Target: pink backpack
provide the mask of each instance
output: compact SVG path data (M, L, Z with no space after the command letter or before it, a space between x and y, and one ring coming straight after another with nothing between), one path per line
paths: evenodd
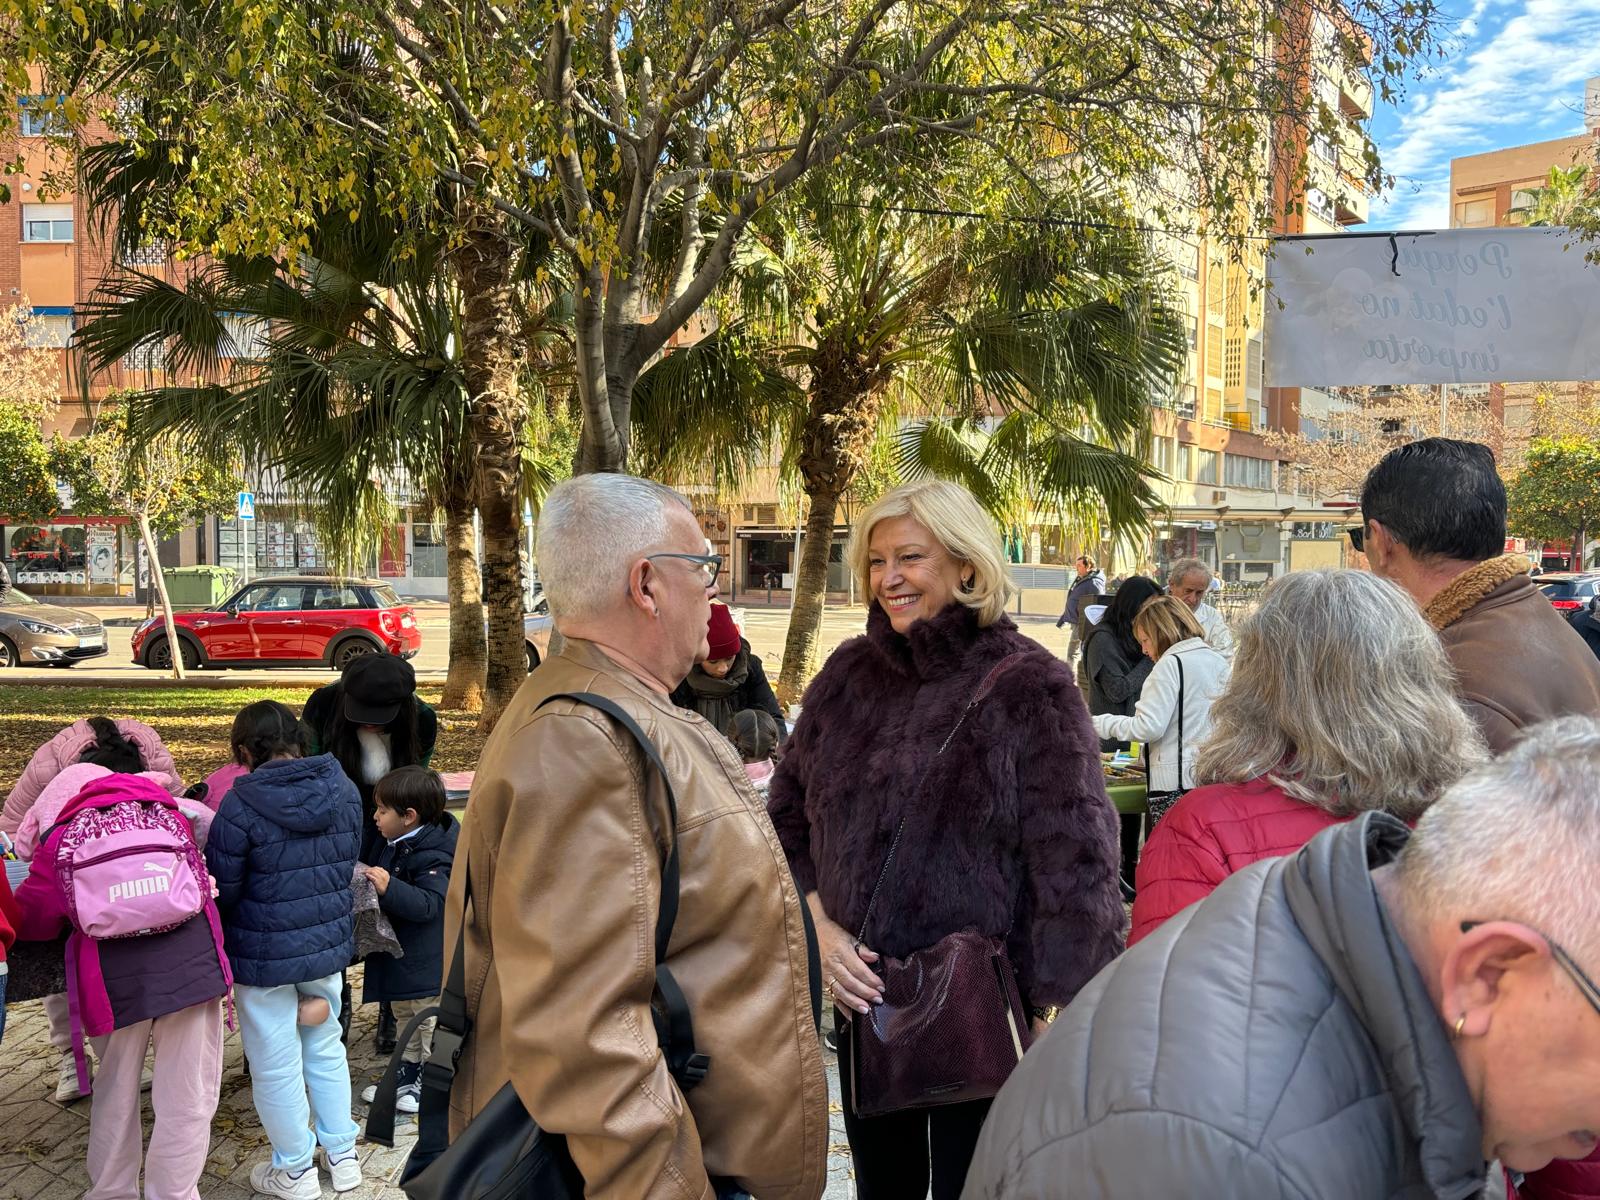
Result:
M83 807L68 819L56 850L57 867L72 925L82 935L98 940L132 937L174 929L203 911L210 890L207 872L189 825L171 796L158 800L121 799L102 807Z
M107 786L104 779L95 781L68 804L68 814L40 838L41 848L57 828L62 830L54 852L57 872L74 938L98 941L136 937L171 930L207 912L225 984L231 988L232 978L214 909L210 909L210 878L190 824L179 809L177 799L149 785L138 799L119 788L85 799L85 793ZM67 956L67 987L74 1055L80 1091L91 1091L82 1042L83 1038L76 955L70 940ZM232 1027L231 995L228 1022Z

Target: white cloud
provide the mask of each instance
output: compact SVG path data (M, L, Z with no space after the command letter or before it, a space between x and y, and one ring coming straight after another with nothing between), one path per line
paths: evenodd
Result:
M1512 3L1476 0L1462 24L1460 42L1469 42L1426 78L1413 83L1413 92L1398 113L1397 127L1379 143L1385 168L1398 178L1394 193L1373 203L1370 225L1379 228L1443 227L1448 224L1450 158L1580 132L1584 80L1600 72L1600 0L1518 0Z

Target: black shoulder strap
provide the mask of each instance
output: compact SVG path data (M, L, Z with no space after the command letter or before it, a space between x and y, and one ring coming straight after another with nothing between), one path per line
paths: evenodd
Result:
M415 1015L402 1032L369 1114L366 1137L380 1145L393 1146L394 1104L398 1071L402 1056L418 1026L430 1015L438 1015L432 1051L422 1070L417 1142L407 1173L437 1158L448 1146L449 1099L463 1044L473 1024L466 1004L464 950L468 924L467 909L473 902L471 865L467 839L460 840L457 863L464 875L463 910L457 940L438 1006ZM662 1007L654 1011L659 1039L671 1074L681 1090L687 1093L705 1078L711 1059L695 1049L692 1018L686 998L664 962L679 904L680 876L676 799L671 780L656 747L632 718L610 699L591 693L558 693L545 698L539 707L562 698L603 711L624 728L644 752L647 762L662 779L669 811L671 844L664 863L656 930L656 987Z

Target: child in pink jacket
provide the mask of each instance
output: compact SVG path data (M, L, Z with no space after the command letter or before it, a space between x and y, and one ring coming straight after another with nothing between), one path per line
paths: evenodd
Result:
M145 1200L199 1200L198 1181L205 1164L220 1087L223 1027L220 999L228 993L231 977L223 951L220 919L209 895L200 914L165 932L100 941L75 932L68 942L69 978L76 978L75 997L83 1032L92 1039L100 1060L91 1113L87 1165L91 1185L85 1200L117 1200L138 1195L142 1142L140 1075L151 1040L155 1047L153 1093L155 1124L144 1160ZM60 821L47 830L16 897L22 939L48 941L71 929L69 904L58 866L58 851L74 814L131 800L177 810L171 794L139 775L113 774L88 784L63 810Z

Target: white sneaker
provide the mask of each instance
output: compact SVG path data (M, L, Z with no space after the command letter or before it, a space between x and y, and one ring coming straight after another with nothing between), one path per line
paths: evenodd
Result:
M319 1148L318 1154L323 1166L329 1173L334 1190L341 1193L353 1190L361 1186L364 1180L358 1153L353 1148L344 1156L334 1161L325 1148Z
M315 1164L309 1165L296 1173L274 1167L267 1163L253 1166L250 1177L252 1187L257 1194L289 1200L320 1200L322 1192Z
M70 1051L62 1054L54 1097L56 1103L67 1104L83 1098L87 1093L80 1089L78 1081L74 1056ZM89 1077L92 1082L94 1062L85 1052L85 1062Z

